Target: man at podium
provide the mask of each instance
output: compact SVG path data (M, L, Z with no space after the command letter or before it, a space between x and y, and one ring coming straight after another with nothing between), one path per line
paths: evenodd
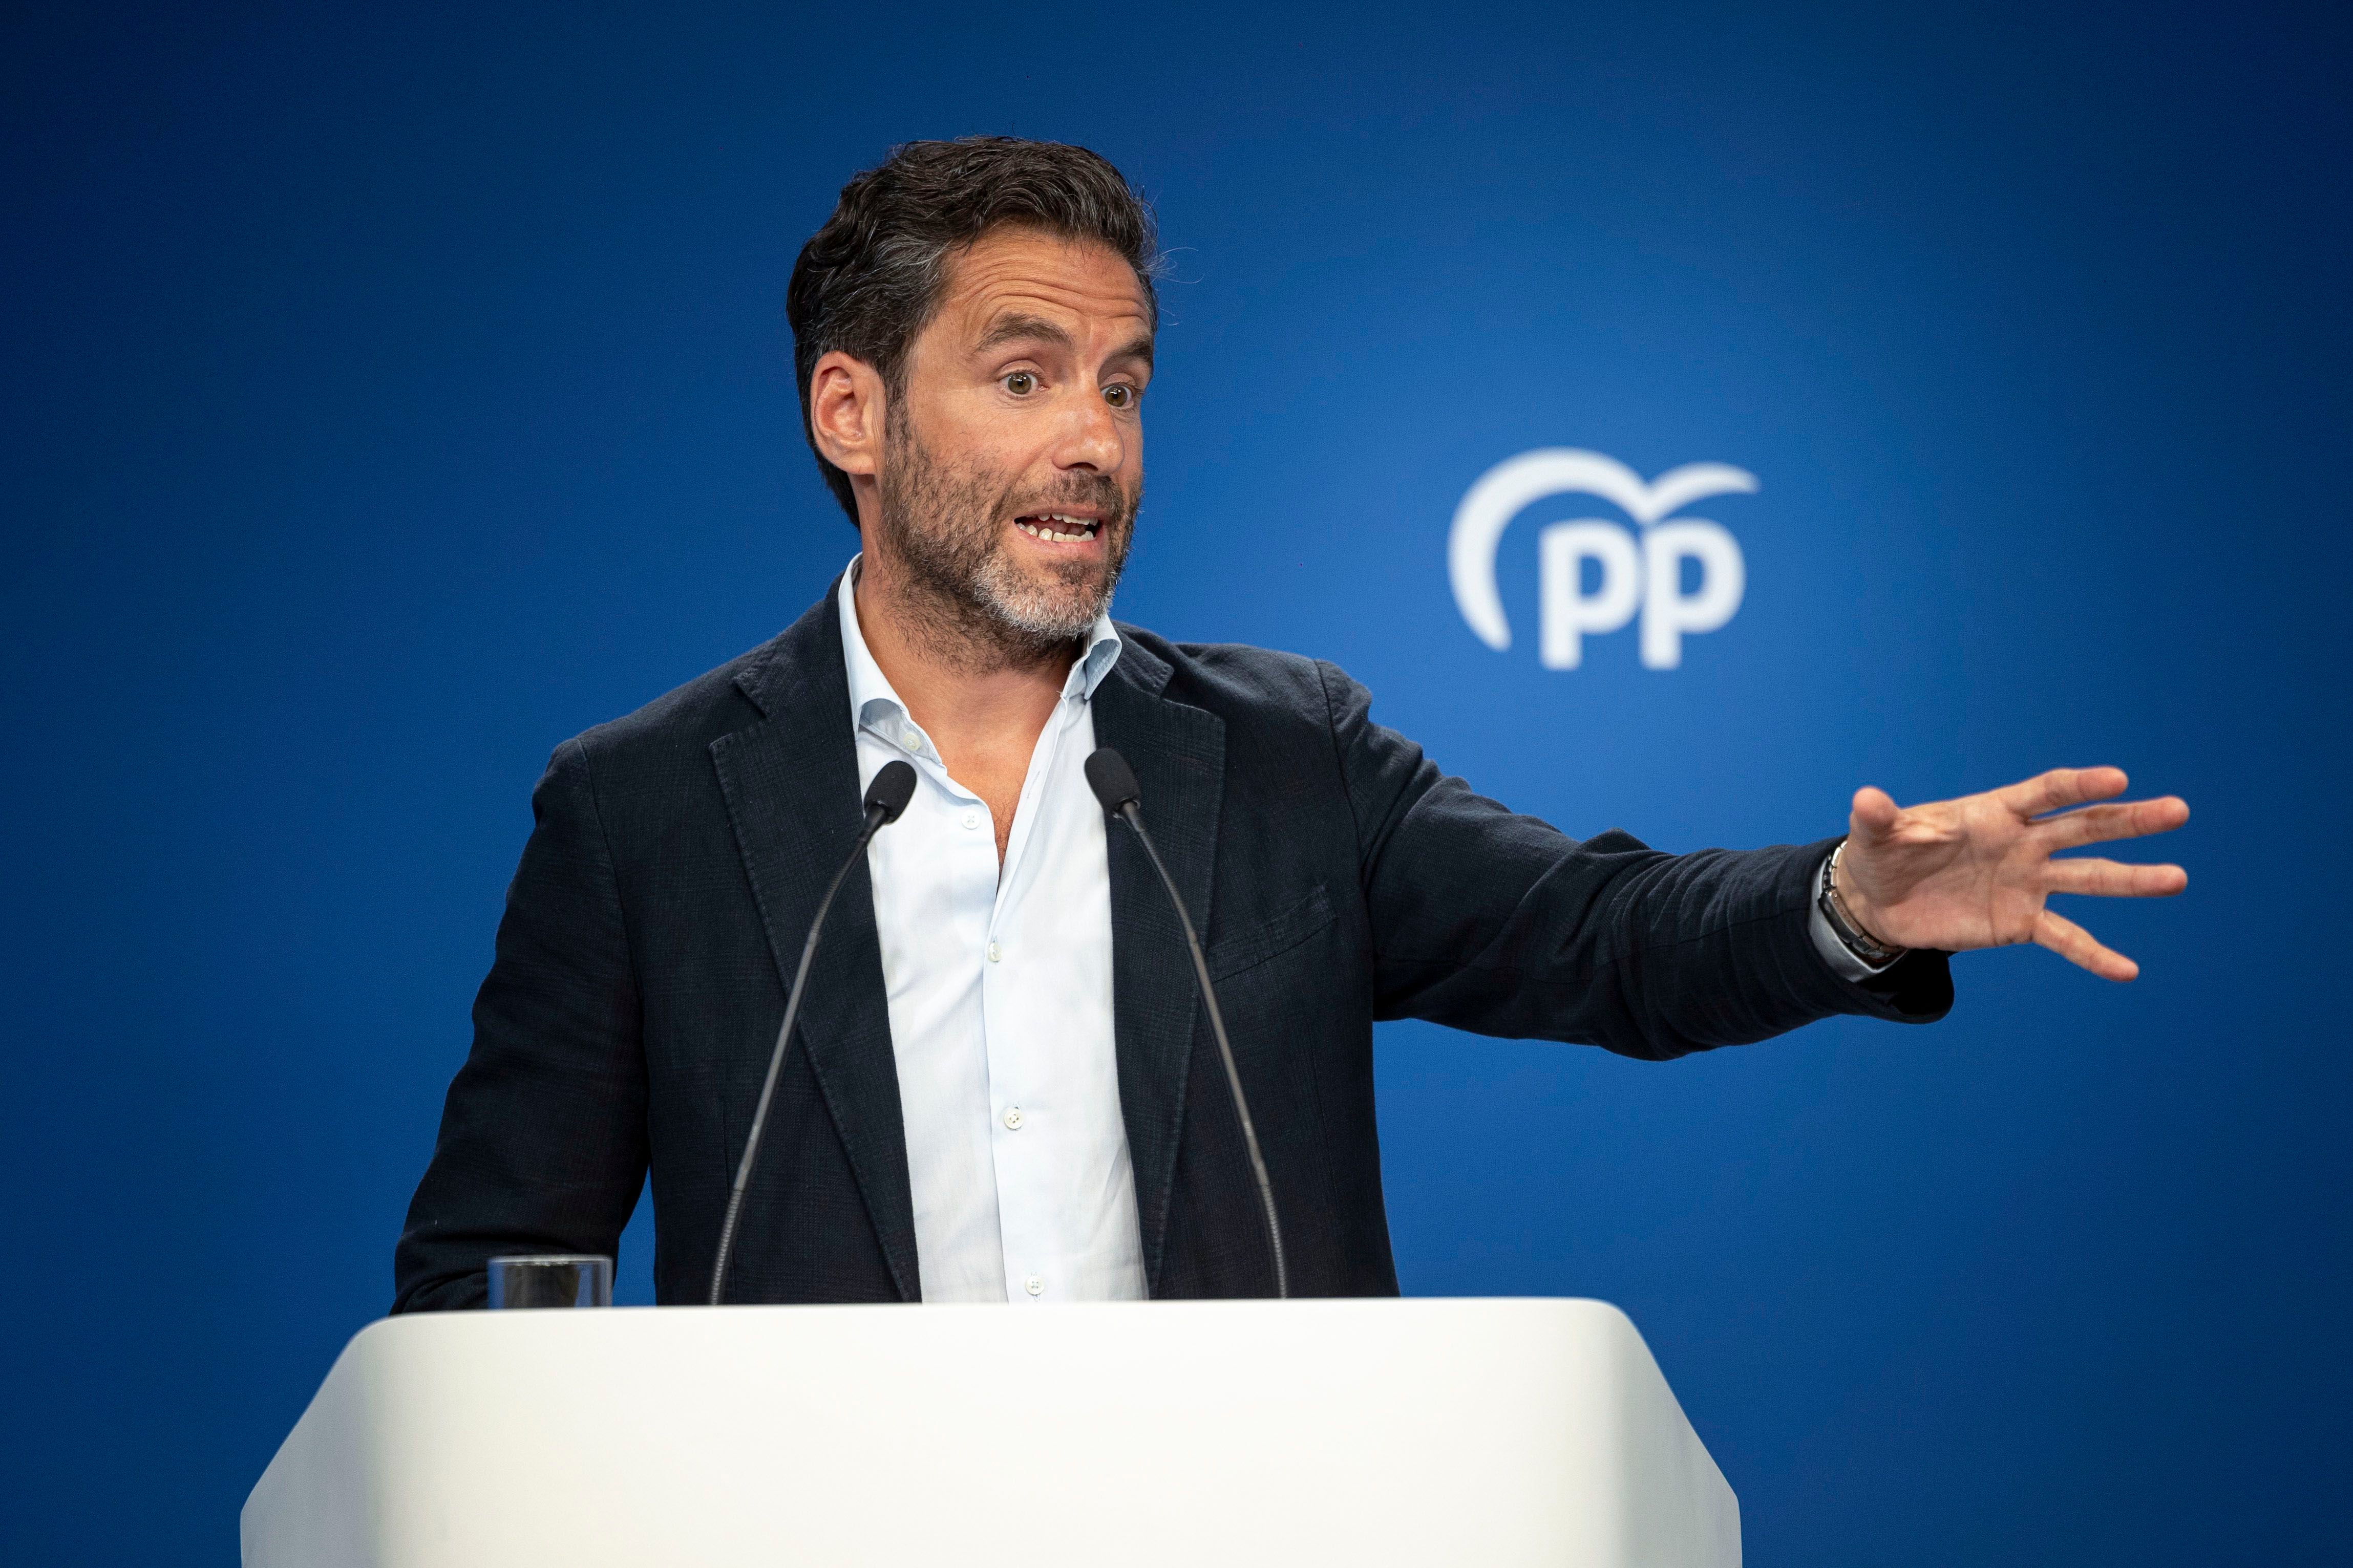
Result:
M2054 853L2179 826L2179 799L2125 802L2115 768L2063 769L1988 793L1910 807L1861 789L1843 838L1749 851L1664 855L1618 831L1580 841L1474 794L1371 717L1369 694L1332 665L1244 647L1179 645L1107 616L1143 498L1143 407L1153 372L1156 252L1149 216L1115 168L1079 147L985 138L905 145L853 181L797 260L787 294L807 439L860 540L835 585L775 640L554 752L474 1012L475 1034L396 1251L396 1311L482 1305L487 1258L506 1252L611 1253L650 1173L659 1300L701 1300L804 940L836 868L859 841L861 794L892 763L913 768L913 798L851 863L822 934L744 1202L727 1299L739 1301L1066 1300L1272 1294L1254 1168L1176 912L1139 839L1106 822L1083 768L1101 747L1124 756L1169 878L1198 927L1282 1226L1293 1295L1395 1294L1373 1101L1373 1023L1409 1016L1483 1034L1582 1042L1654 1060L1767 1037L1835 1014L1928 1023L1949 1007L1948 952L2031 941L2114 981L2136 967L2045 904L2052 892L2139 897L2180 891L2182 870Z

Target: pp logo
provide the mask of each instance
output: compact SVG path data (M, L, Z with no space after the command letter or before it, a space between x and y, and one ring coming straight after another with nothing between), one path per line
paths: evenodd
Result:
M1647 485L1625 465L1599 453L1572 448L1545 448L1521 454L1494 467L1475 482L1456 510L1449 540L1449 572L1455 602L1472 630L1493 649L1508 649L1512 636L1496 588L1494 568L1499 539L1513 518L1536 500L1561 494L1589 494L1615 503L1641 527L1641 538L1619 522L1588 518L1555 523L1539 534L1540 663L1547 668L1571 669L1581 664L1584 636L1613 633L1640 613L1640 662L1650 669L1672 669L1681 664L1683 637L1718 629L1736 613L1745 591L1745 560L1734 537L1715 521L1669 514L1704 497L1757 491L1758 480L1743 469L1718 463L1691 464L1670 470ZM1688 595L1682 590L1685 561L1697 563L1696 584ZM1585 592L1585 563L1598 565L1597 585Z

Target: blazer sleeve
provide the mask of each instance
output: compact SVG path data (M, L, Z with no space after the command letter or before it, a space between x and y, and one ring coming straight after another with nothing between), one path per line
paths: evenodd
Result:
M1415 743L1370 720L1368 693L1335 667L1321 666L1335 747L1356 829L1360 870L1375 948L1377 1017L1418 1017L1481 1034L1596 1044L1623 1055L1657 1059L1767 1037L1835 1014L1858 1014L1906 1022L1933 1022L1953 999L1946 954L1916 952L1863 984L1840 977L1816 950L1808 929L1819 866L1834 841L1739 852L1714 849L1669 856L1616 829L1582 841L1472 793L1461 779L1441 775Z
M558 749L533 795L534 826L508 893L491 969L475 999L471 1051L448 1092L435 1152L411 1205L395 1258L396 1312L484 1305L487 1258L507 1252L614 1253L641 1189L648 1164L647 1092L639 1000L613 863L598 816L587 751L576 739Z

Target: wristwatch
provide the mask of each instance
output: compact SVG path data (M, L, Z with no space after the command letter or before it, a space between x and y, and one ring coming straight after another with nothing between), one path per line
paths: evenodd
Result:
M1843 838L1822 865L1817 904L1831 928L1849 952L1861 962L1876 970L1886 968L1909 950L1885 944L1869 934L1848 910L1837 889L1835 871L1844 843Z

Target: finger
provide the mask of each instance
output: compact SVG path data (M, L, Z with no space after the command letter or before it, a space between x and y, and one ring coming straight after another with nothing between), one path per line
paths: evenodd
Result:
M2116 982L2127 982L2136 978L2139 969L2135 962L2104 946L2079 926L2046 909L2039 917L2032 940L2096 975Z
M2046 892L2116 897L2159 897L2176 895L2187 888L2187 872L2175 865L2131 865L2103 858L2054 859L2047 863L2044 884Z
M2103 766L2081 769L2056 769L1993 792L2005 806L2024 817L2033 817L2091 801L2109 799L2123 792L2128 782L2122 769Z
M1876 787L1865 786L1855 793L1851 806L1851 835L1858 837L1876 837L1891 830L1900 813L1900 808L1891 796Z
M2036 826L2053 851L2088 844L2171 831L2182 826L2189 816L2189 806L2177 796L2092 806L2048 819Z

